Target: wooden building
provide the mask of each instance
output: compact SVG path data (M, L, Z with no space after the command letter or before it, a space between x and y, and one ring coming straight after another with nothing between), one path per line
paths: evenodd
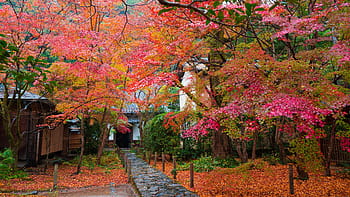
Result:
M131 132L123 133L117 131L115 134L111 134L110 138L108 138L120 148L131 148L133 144L135 144L139 141L141 140L140 132L139 127L139 121L140 117L139 116L140 112L138 107L135 103L131 103L126 105L125 106L122 110L123 114L127 117L130 131Z
M18 156L19 161L25 161L27 166L32 166L36 165L42 156L48 154L61 151L64 149L63 145L64 133L64 129L63 125L59 127L55 128L49 128L37 127L45 123L45 119L48 115L52 114L55 110L55 105L46 98L29 92L25 92L21 97L21 101L22 107L20 114L20 129L22 133L23 138L19 149ZM9 141L4 129L2 121L0 121L0 150L9 147ZM4 97L3 93L0 88L0 100ZM14 107L11 111L16 111Z

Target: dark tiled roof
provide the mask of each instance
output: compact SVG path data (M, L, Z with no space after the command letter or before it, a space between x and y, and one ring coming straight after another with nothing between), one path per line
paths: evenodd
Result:
M138 108L137 104L133 103L129 104L126 104L122 110L123 113L137 113L139 112L139 108Z
M22 100L47 100L47 98L33 93L28 92L24 92L24 93L21 97ZM0 90L0 98L4 98L4 92ZM14 96L12 95L14 94L10 93L8 98L12 98ZM18 94L16 97L17 99Z

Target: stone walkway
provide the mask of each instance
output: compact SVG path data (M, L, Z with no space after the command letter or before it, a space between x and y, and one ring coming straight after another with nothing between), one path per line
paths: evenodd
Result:
M80 197L82 196L87 197L135 197L139 196L134 192L134 190L131 185L115 185L111 184L110 187L102 187L87 189L75 191L61 192L57 195L59 196Z
M128 164L131 169L129 173L133 183L139 193L143 197L198 197L198 195L188 190L181 185L175 182L157 169L153 168L147 163L138 157L133 153L124 150L127 160Z
M139 196L136 192L132 185L128 184L116 185L113 183L111 183L110 186L92 187L86 188L82 188L63 190L55 192L37 192L24 194L24 193L18 195L22 196L33 195L37 196L58 197L56 196L63 197L137 197Z

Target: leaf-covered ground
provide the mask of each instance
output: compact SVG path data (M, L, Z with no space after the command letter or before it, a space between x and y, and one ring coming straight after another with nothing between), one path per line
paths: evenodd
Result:
M178 171L177 177L177 181L183 185L188 189L197 193L202 197L223 196L227 197L236 196L326 196L334 196L341 197L350 196L350 178L333 172L334 176L330 177L326 177L321 174L311 174L309 181L295 180L295 195L289 195L288 170L288 166L284 165L269 165L265 162L264 165L258 167L218 168L210 172L195 173L195 188L189 188L189 171ZM59 170L58 189L69 189L108 185L112 182L118 185L127 183L127 176L124 170L118 166L114 169L110 169L95 167L92 171L86 167L82 167L82 174L74 175L77 167L69 165L60 165ZM0 180L0 192L0 196L7 196L9 191L47 191L53 188L53 167L49 167L46 173L36 171L37 169L33 169L34 173L26 178L7 180ZM171 178L172 163L166 163L166 174ZM157 163L157 168L161 170L162 166L161 163ZM7 192L2 194L1 192Z
M313 197L328 196L341 197L350 196L350 178L333 172L334 176L326 177L321 174L311 174L310 179L306 181L298 180L294 180L295 194L293 195L289 195L288 169L288 165L269 165L265 162L263 167L249 169L240 167L236 168L218 168L210 172L194 173L194 188L189 188L189 171L178 171L177 177L177 181L188 189L197 193L202 197L214 197L224 196L226 197L237 196L315 196ZM170 174L173 167L171 163L166 163L166 174L170 177L174 176ZM162 166L161 163L157 163L157 168L161 170Z
M76 172L76 167L71 165L60 165L58 169L58 189L72 189L86 187L100 186L109 185L110 183L121 184L127 184L127 176L125 172L119 164L113 168L115 169L109 169L97 167L91 170L86 167L81 167L81 173L77 175L73 173ZM40 172L41 169L32 169L31 175L24 178L15 179L7 180L0 180L0 196L9 195L5 193L13 191L19 192L20 191L47 191L53 188L53 167L51 166L47 169L46 173Z

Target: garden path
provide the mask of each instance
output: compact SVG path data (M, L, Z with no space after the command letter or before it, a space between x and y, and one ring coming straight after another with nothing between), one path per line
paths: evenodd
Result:
M128 175L129 173L129 178L133 183L139 193L143 197L198 197L198 195L188 190L180 184L175 182L166 175L157 169L153 168L147 163L143 160L139 158L133 153L127 150L123 150L124 157L123 158L127 160L126 163L129 170Z

